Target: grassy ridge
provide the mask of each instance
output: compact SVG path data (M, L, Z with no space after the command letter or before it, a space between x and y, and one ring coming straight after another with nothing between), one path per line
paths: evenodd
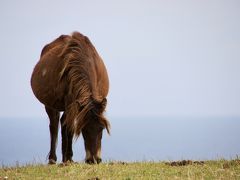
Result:
M220 160L218 161L205 161L204 164L195 164L195 163L176 166L172 166L171 163L157 162L146 162L126 163L116 162L104 163L97 165L89 165L81 163L77 164L63 165L62 164L56 165L33 165L21 167L5 168L0 168L0 180L5 178L10 179L92 179L90 180L97 179L240 179L240 160L225 161L227 160Z

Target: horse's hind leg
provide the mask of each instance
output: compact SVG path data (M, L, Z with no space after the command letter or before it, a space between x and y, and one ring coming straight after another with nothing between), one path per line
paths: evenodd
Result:
M60 113L57 111L52 109L45 106L46 111L49 117L50 122L49 126L50 132L51 142L49 155L48 159L49 157L49 164L55 164L57 160L56 151L56 145L58 133L58 129L59 119Z
M67 132L67 128L66 124L64 124L66 116L64 112L63 114L60 121L61 121L61 127L62 143L62 162L66 162L67 160L67 156L66 158L67 153L68 143Z

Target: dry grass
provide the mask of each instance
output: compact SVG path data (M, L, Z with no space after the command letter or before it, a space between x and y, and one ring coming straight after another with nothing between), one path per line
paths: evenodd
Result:
M161 162L139 162L131 163L115 162L103 163L99 165L89 165L81 163L77 164L61 165L63 164L53 165L30 165L22 167L2 168L0 170L0 180L5 178L10 179L89 179L93 180L100 179L165 179L240 179L240 160L233 160L229 161L223 160L217 161L206 161L203 163L189 163L177 165L171 165L171 163Z

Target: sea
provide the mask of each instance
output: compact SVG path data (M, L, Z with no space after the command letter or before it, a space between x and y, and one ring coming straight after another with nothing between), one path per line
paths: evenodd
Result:
M102 158L104 162L115 161L133 162L142 161L173 161L186 159L197 160L232 159L239 158L240 152L240 118L236 117L215 118L169 117L134 117L132 118L108 117L111 124L111 134L109 135L104 130L102 142ZM47 164L47 157L50 145L49 122L48 118L0 118L0 166L14 166L32 164ZM79 162L84 162L85 153L82 136L73 142L73 151L74 153L73 160ZM58 162L61 163L61 145L60 128L59 133L57 151Z

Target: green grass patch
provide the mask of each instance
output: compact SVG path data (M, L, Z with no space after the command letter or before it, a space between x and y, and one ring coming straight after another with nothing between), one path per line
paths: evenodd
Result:
M31 165L20 167L2 167L0 170L0 179L68 179L88 179L92 180L103 179L123 179L127 180L138 179L240 179L240 160L233 160L229 161L223 160L216 161L207 161L199 163L192 162L183 164L179 163L153 162L138 162L132 163L116 162L112 162L104 163L97 165L90 165L82 163L77 163L65 165L61 164L55 165Z

